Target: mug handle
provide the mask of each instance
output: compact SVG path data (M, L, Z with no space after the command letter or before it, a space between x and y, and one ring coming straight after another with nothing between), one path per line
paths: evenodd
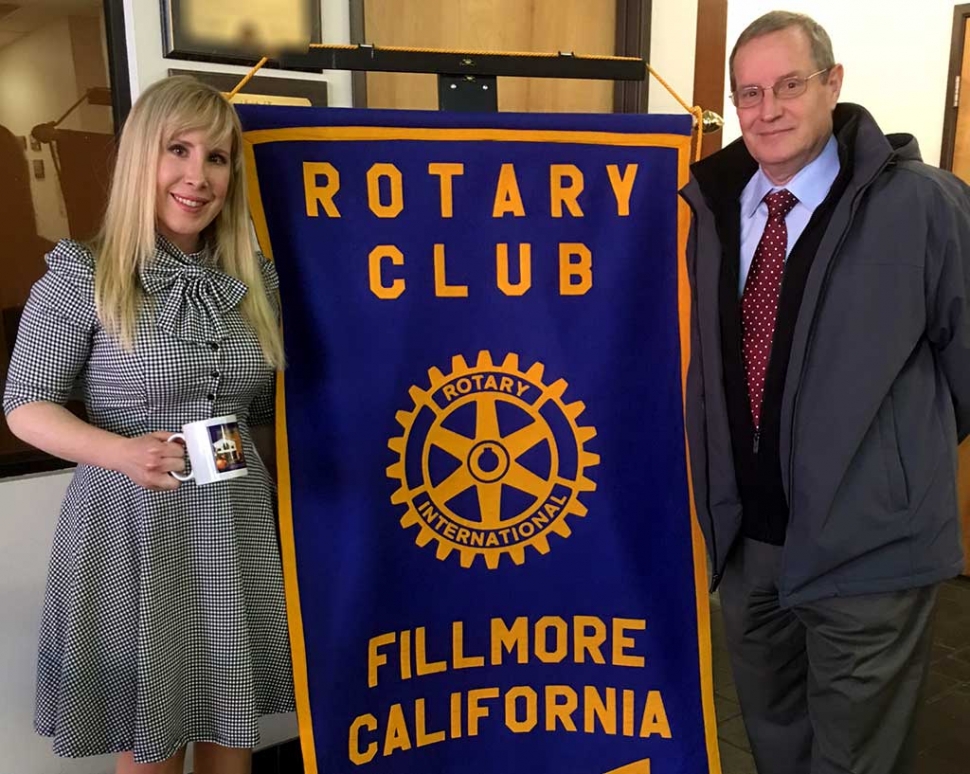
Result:
M182 475L174 471L170 471L170 475L176 479L182 482L188 481L194 478L195 472L194 470L187 475ZM175 433L168 438L166 442L171 442L180 439L185 443L186 439L183 433Z

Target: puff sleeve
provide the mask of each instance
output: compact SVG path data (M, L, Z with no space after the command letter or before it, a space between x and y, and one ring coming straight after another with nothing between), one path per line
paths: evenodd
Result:
M4 391L3 407L6 414L25 404L41 401L62 404L66 403L78 376L86 365L98 323L94 300L94 259L92 253L80 243L62 239L46 257L48 271L33 287L22 314Z

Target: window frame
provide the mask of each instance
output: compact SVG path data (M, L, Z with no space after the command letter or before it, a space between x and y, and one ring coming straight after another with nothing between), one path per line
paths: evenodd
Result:
M105 29L108 76L112 99L112 115L116 136L131 109L131 94L124 6L121 0L102 0ZM75 463L32 449L0 456L0 482L6 479L28 475L55 471L75 467Z

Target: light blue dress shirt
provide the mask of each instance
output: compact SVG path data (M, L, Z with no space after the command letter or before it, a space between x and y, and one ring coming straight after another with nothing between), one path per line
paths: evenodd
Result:
M757 246L763 233L768 217L767 205L763 200L768 193L785 188L799 200L786 218L788 239L786 253L786 261L798 239L808 224L815 210L825 199L840 170L837 142L832 135L818 157L801 170L784 186L775 186L759 168L745 187L740 198L740 220L741 236L740 245L739 298L743 290Z

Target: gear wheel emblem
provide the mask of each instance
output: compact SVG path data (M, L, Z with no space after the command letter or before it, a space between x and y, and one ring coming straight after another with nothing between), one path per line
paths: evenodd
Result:
M395 415L404 433L389 440L388 447L399 456L386 470L388 476L401 484L391 497L392 504L408 506L400 522L404 529L418 528L415 541L420 548L437 541L436 558L443 561L457 551L461 566L469 569L480 555L489 569L497 569L502 554L508 554L516 565L525 563L527 546L543 554L550 552L549 533L567 538L572 534L566 518L588 514L578 495L596 490L596 483L585 476L589 468L599 464L600 457L585 447L596 435L596 428L577 424L586 406L580 401L566 403L563 398L568 386L563 378L545 385L543 363L536 362L526 371L520 370L518 354L510 353L497 366L488 351L481 351L473 367L459 354L453 358L449 375L434 367L428 369L429 388L410 387L413 409Z

